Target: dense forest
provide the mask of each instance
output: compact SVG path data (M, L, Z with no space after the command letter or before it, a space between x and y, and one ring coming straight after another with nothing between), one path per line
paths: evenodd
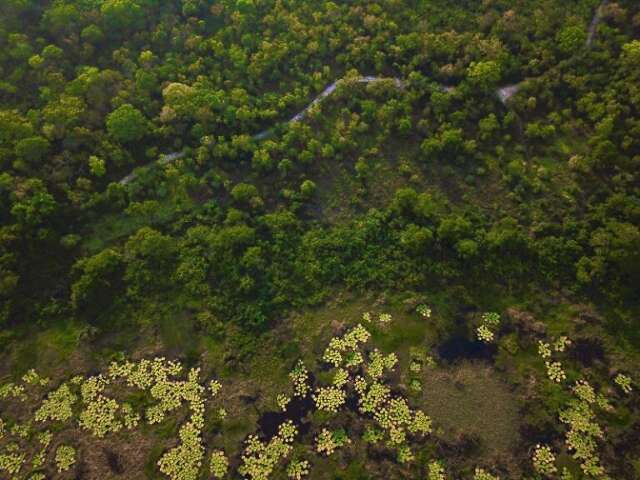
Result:
M640 5L636 0L344 0L1 0L0 5L0 479L376 479L640 479Z

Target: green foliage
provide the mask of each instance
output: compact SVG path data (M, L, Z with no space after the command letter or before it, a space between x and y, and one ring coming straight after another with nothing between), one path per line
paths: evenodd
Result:
M319 454L323 454L329 456L333 454L335 450L344 446L350 442L349 438L346 435L345 431L341 429L332 432L324 428L316 438L316 450Z
M96 25L89 25L81 30L81 38L86 42L96 44L102 41L104 37L104 34L100 27Z
M632 381L630 377L626 375L622 374L618 374L615 378L614 380L617 385L619 385L625 394L629 394L633 391L632 385Z
M316 185L313 181L309 180L305 180L301 185L300 190L300 192L303 197L303 198L308 199L315 193L316 189Z
M432 244L434 235L430 229L426 227L421 227L411 224L406 227L401 236L401 244L407 248L412 253L417 255L426 253Z
M90 306L98 306L99 308L107 303L109 298L105 293L110 292L117 288L124 268L123 257L116 249L106 249L96 255L79 260L74 266L74 270L78 279L72 285L71 298L72 304L76 309L80 309Z
M420 145L423 153L427 159L444 161L451 160L464 163L465 155L473 153L474 147L472 143L465 142L462 129L446 127L440 131L436 137L432 137L427 139Z
M295 460L291 462L287 468L287 474L289 478L296 480L300 480L309 474L310 469L310 465L308 461L304 460Z
M499 480L499 477L493 475L489 473L485 470L477 467L474 472L474 480Z
M570 26L566 27L557 33L556 37L556 41L561 52L565 54L570 55L577 53L583 46L586 39L586 34L584 28L576 25L577 26Z
M5 471L10 474L13 475L18 473L22 467L24 460L25 455L12 452L0 454L0 471Z
M76 452L73 447L69 446L62 445L56 450L55 459L57 468L59 473L64 472L70 469L72 465L76 463Z
M549 446L537 444L533 456L533 466L535 471L544 476L549 476L554 474L557 470L555 464L556 458Z
M472 62L467 69L467 77L471 82L486 91L487 91L496 86L501 77L501 67L499 63L495 61L482 61L478 62Z
M626 43L622 45L622 60L624 64L632 73L640 60L640 40L633 40L632 42Z
M373 427L383 433L376 450L390 445L410 477L414 455L422 467L431 461L432 447L416 449L413 427L428 430L426 421L395 396L387 382L398 375L414 403L430 393L428 360L389 354L391 346L428 343L459 330L486 341L497 340L499 325L460 314L471 309L505 311L497 358L506 377L540 367L541 377L523 396L525 419L542 438L558 438L571 424L553 427L548 405L564 405L579 366L579 353L563 359L560 339L541 340L541 321L550 332L561 330L550 313L560 300L585 306L571 321L603 339L605 355L593 365L594 386L610 381L626 406L605 429L619 458L601 457L614 477L632 464L637 452L619 447L637 416L632 377L601 372L632 371L640 336L636 327L640 273L637 178L640 130L638 6L629 0L601 7L593 19L596 2L411 2L306 2L107 0L0 1L0 333L2 376L28 370L30 362L49 363L52 371L76 369L77 356L91 350L95 360L131 348L181 350L190 363L201 354L235 380L239 371L255 380L249 362L279 334L286 340L272 359L286 372L297 352L307 359L320 336L351 321L332 317L320 334L301 322L294 312L367 292L382 303L402 296L403 312L369 318L374 338L387 336L379 351L336 341L324 354L335 370L323 372L323 385L301 363L294 366L279 405L315 400L331 421L311 433L338 432L342 409L351 398L361 399ZM107 389L71 409L75 427L82 415L83 434L109 435L137 425L139 412ZM165 445L149 463L176 477L191 476L209 452L197 412L191 412L179 444ZM31 432L23 421L8 421L5 436L17 435L1 453L2 475L27 478L32 459L38 466L54 459L54 452L22 450ZM159 404L149 415L158 423L178 409L168 392L183 391L167 380L151 399ZM380 471L348 453L353 466L340 474L347 478L379 476ZM3 400L35 398L37 385L16 383L2 391ZM56 429L69 420L55 419L54 406L65 416L70 398L62 394L45 409ZM602 439L574 431L573 454ZM509 316L514 305L532 310L539 322ZM501 104L495 93L507 83L518 94ZM278 444L271 453L254 457L270 461L289 448ZM228 422L236 417L234 396L224 406ZM302 462L290 461L292 479L303 475ZM434 318L424 308L412 314L419 302L434 303ZM243 432L223 432L218 440L229 443ZM491 478L492 465L484 465L480 478ZM447 463L452 476L463 460ZM68 394L77 397L80 385L70 384ZM582 458L570 459L573 476ZM74 365L56 362L63 353ZM211 415L219 423L221 405ZM522 379L509 377L517 390Z
M147 120L141 112L130 104L124 104L109 114L106 121L107 129L110 135L118 142L127 143L137 141L143 138L148 129Z
M597 477L607 475L597 453L597 440L603 438L604 434L602 428L596 421L594 406L610 411L611 407L604 398L596 395L592 387L586 381L580 381L572 388L576 397L569 401L567 408L560 411L560 421L568 425L569 429L565 436L567 448L573 452L573 457L580 461L581 469L585 475Z
M16 143L15 153L18 158L25 160L31 164L36 164L45 158L51 145L47 139L37 136L39 137L32 137L23 139Z
M428 480L446 480L445 470L442 464L438 461L432 461L428 467L428 477L427 475Z
M124 278L128 286L128 293L134 297L167 284L170 279L169 276L174 267L177 251L176 244L172 239L149 227L144 227L128 239L124 249L124 259L126 263Z
M76 29L82 18L80 13L75 5L67 3L58 2L46 10L42 19L43 25L57 35L68 34L72 32Z
M269 478L279 461L290 453L292 449L291 445L298 431L291 421L279 425L277 434L267 443L260 441L256 436L250 436L246 442L246 446L242 458L242 464L237 471L245 477L256 480Z
M22 193L14 199L11 209L11 213L20 224L31 227L39 226L50 221L52 215L56 212L57 204L53 196L47 190L43 182L37 179L30 179L24 184Z
M211 454L210 463L210 471L214 478L224 478L228 470L228 466L229 462L223 451L215 451Z
M105 0L100 7L100 12L110 31L126 31L141 27L144 24L145 12L141 1L135 0Z
M496 133L500 130L500 125L495 114L491 113L486 117L480 120L479 125L480 135L483 140L486 140L494 138Z
M257 188L253 185L249 184L241 183L236 185L235 185L231 191L231 195L234 201L240 205L249 206L252 208L260 208L263 204L262 200L259 195Z
M88 161L91 174L97 177L103 177L106 172L105 160L101 159L96 156L90 156Z

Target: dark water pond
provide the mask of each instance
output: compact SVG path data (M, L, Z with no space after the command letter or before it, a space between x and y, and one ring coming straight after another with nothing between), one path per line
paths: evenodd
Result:
M310 422L305 422L305 418L314 409L314 403L310 394L303 398L293 397L288 405L286 411L269 411L264 413L257 422L263 437L270 439L278 433L278 427L282 424L290 420L297 426L300 434L303 435L307 433L310 427Z
M438 346L438 354L441 359L447 362L452 363L464 360L483 360L492 361L497 351L496 344L488 344L474 339L470 339L463 335L453 335Z
M568 356L571 359L579 362L586 367L591 367L596 362L604 362L605 358L605 351L602 342L596 339L580 339L576 340L567 348Z

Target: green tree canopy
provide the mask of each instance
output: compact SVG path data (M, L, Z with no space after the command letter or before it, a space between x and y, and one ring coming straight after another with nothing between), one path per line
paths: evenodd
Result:
M73 307L78 310L93 305L103 305L111 299L114 289L121 280L124 265L122 255L115 249L109 248L93 256L87 257L80 260L73 267L77 280L72 284L71 293L71 299Z
M586 33L583 27L574 25L563 28L556 36L556 41L561 52L570 55L574 54L582 48L586 39Z
M467 78L475 85L485 90L492 90L500 80L501 76L501 67L499 63L495 61L481 61L477 62L471 62L467 70Z
M48 153L50 148L50 144L48 140L40 136L36 136L23 139L16 143L15 152L17 157L30 163L35 164L43 159Z
M21 224L29 226L36 226L44 224L57 209L57 204L53 196L47 191L46 187L42 181L38 179L30 179L21 186L19 195L14 202L11 208L11 213L17 220Z
M105 0L100 9L105 22L111 31L117 32L120 31L126 31L141 27L144 23L145 13L143 8L138 1L132 0Z
M146 133L148 129L147 120L145 116L138 110L130 104L124 104L107 116L107 129L111 136L119 142L126 143L137 141L141 139Z

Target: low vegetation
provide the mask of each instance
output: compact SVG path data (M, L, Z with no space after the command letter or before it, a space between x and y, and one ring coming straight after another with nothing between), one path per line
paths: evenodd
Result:
M488 365L435 366L432 360L422 373L426 390L423 398L397 384L400 363L395 353L384 354L370 345L371 333L361 323L332 338L317 363L330 367L312 376L300 359L289 375L288 393L308 403L308 412L298 413L276 425L276 434L269 438L253 433L246 438L236 471L245 478L265 479L282 470L291 478L301 478L312 473L315 456L331 456L341 449L367 447L392 453L400 465L420 464L428 459L418 451L441 451L448 436L478 438L486 452L497 449L507 455L516 455L517 433L509 430L516 424L515 403L500 382L500 374ZM3 411L0 468L10 475L26 478L71 470L77 462L77 447L59 442L81 436L127 439L127 431L176 421L169 417L180 419L177 446L166 449L157 462L158 471L172 479L198 479L206 469L216 478L226 478L231 463L224 450L213 448L202 439L208 420L224 399L225 389L217 379L203 379L199 368L185 369L180 362L158 358L115 362L103 373L91 376L75 376L52 388L51 381L31 369L19 382L6 384L0 388ZM556 419L556 430L564 433L564 442L532 446L531 465L524 470L550 476L558 471L558 455L567 452L586 477L609 478L599 454L607 440L603 430L604 413L615 413L617 402L621 408L632 391L631 378L621 373L613 379L608 388L627 380L611 398L597 392L579 371L574 382L556 378L544 379L548 372L538 368L538 382L562 383L557 395L564 391L559 409L548 413ZM541 359L551 357L551 346L558 356L570 349L571 341L564 336L549 343L537 341ZM445 478L447 459L439 458L426 463L429 478ZM473 476L475 480L500 478L476 465ZM428 414L409 405L413 402L434 410L436 438L431 438L434 423ZM386 329L393 320L391 314L383 313L377 317L378 328ZM310 445L301 441L301 429L317 431ZM413 350L407 374L416 373L417 353ZM499 315L491 313L481 315L482 323ZM46 462L50 449L54 449L53 465ZM563 466L564 477L572 476L571 467ZM227 419L223 416L218 426L223 433ZM478 413L495 414L490 418L478 418ZM417 308L416 316L424 316L424 307ZM371 313L362 316L371 323Z

